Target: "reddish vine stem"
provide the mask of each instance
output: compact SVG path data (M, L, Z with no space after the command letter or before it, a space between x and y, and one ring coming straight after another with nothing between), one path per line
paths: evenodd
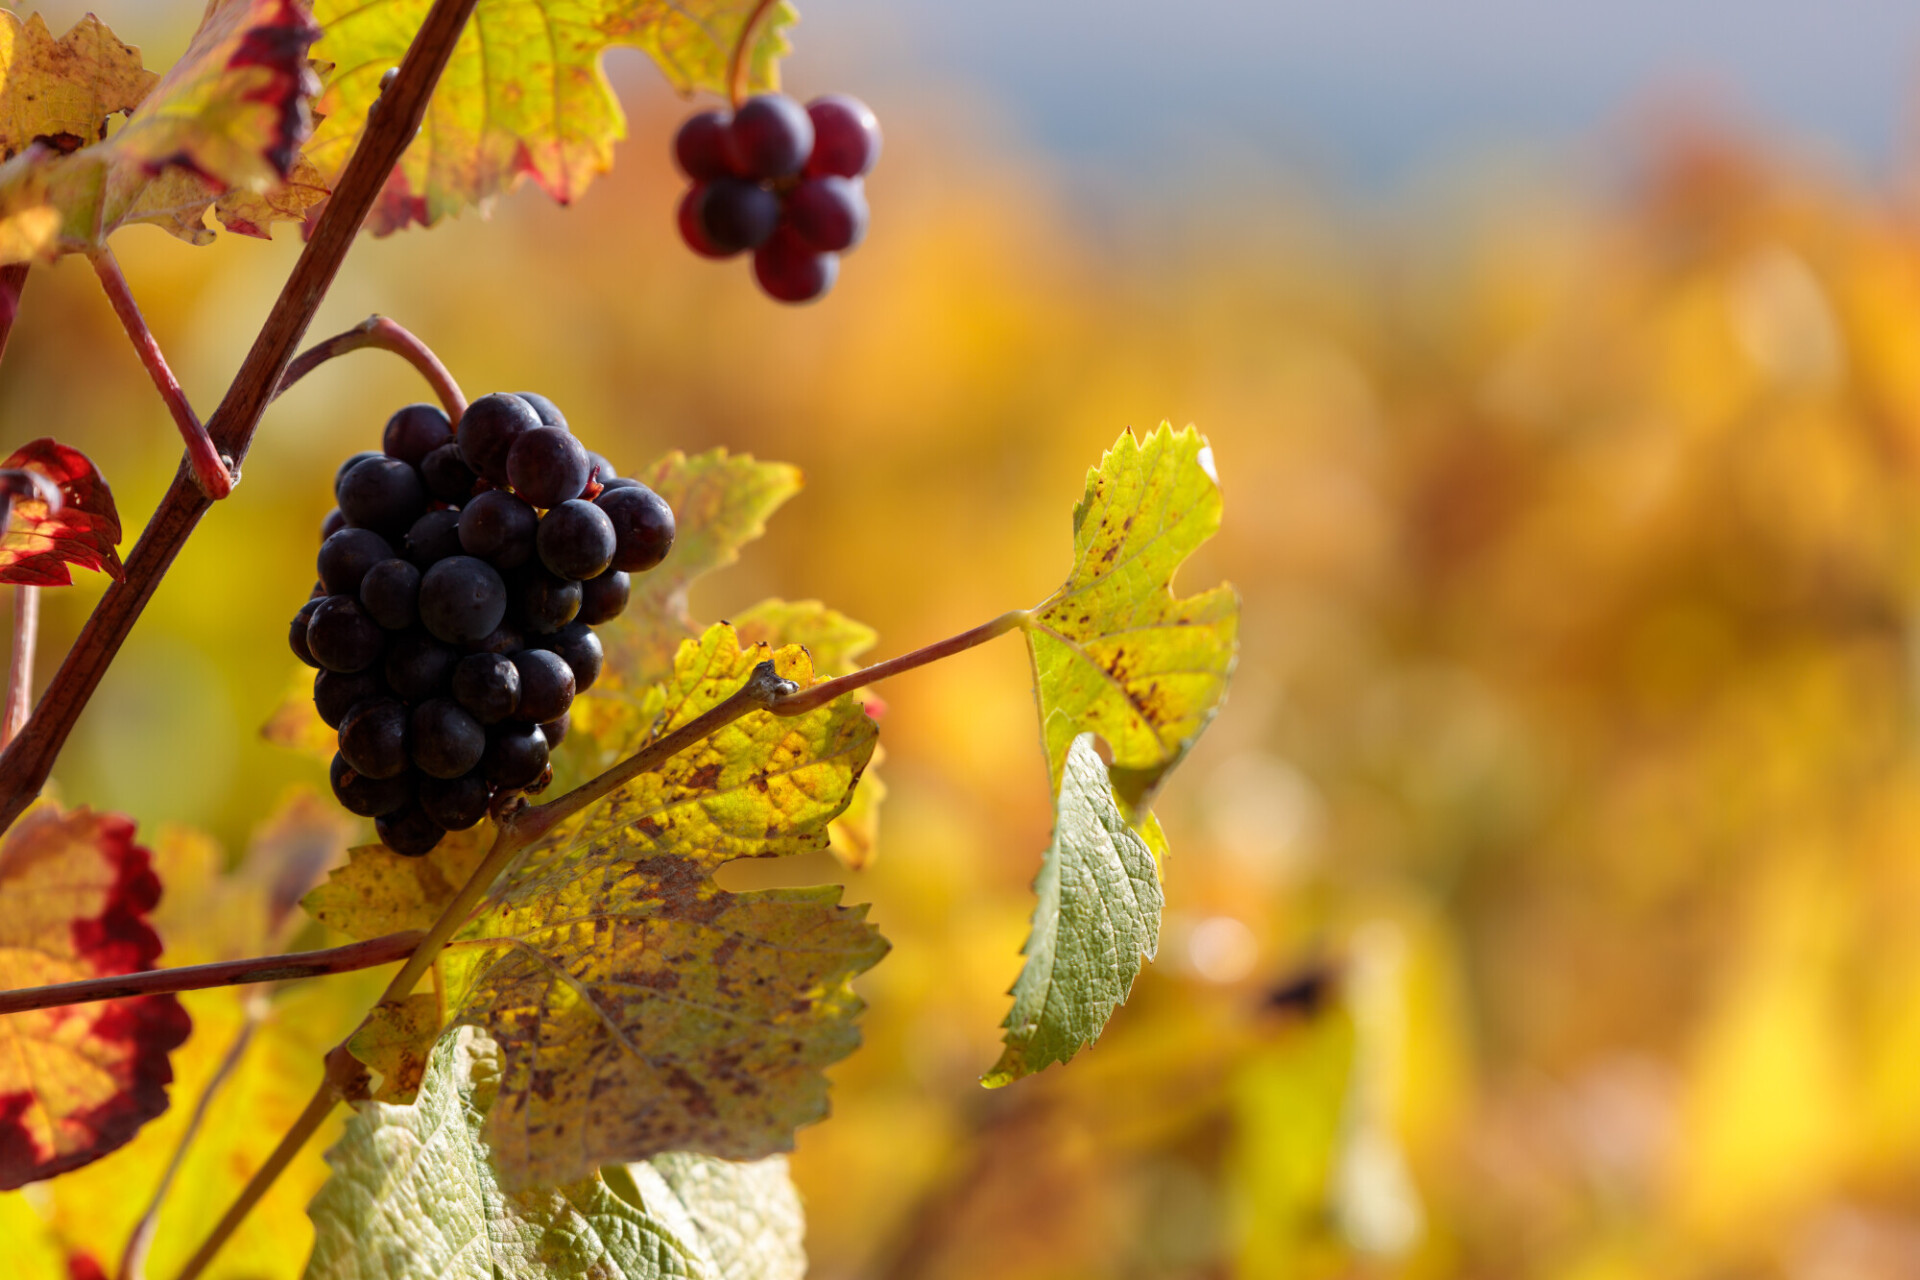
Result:
M418 930L395 933L329 949L162 969L0 992L0 1015L134 996L330 975L368 968L407 959L424 935Z
M1025 610L1014 610L977 627L850 674L822 682L774 702L768 710L778 716L796 716L824 706L840 696L884 679L956 654L977 646L1028 623L1031 615Z
M758 28L765 15L773 6L775 0L758 0L742 27L740 34L730 55L727 77L731 104L736 111L746 99L747 82L751 73L751 48Z
M13 263L0 268L0 358L3 358L14 322L17 316L21 297L30 268L29 263Z
M313 345L291 362L274 393L274 400L323 363L356 350L371 348L391 352L405 358L428 382L449 417L457 423L464 412L467 404L460 387L445 366L425 343L390 318L374 315L352 328Z
M430 95L477 0L435 0L393 79L381 96L300 257L226 395L206 426L215 448L241 466L262 415L373 202L421 123ZM38 793L79 716L167 570L211 504L184 468L175 478L125 563L126 579L108 586L24 729L0 757L0 830L11 825Z
M193 410L139 308L126 279L110 249L103 248L89 258L115 312L173 418L186 447L187 458L198 485L211 500L221 500L230 495L235 480L215 446L207 430Z
M0 747L4 747L23 727L31 713L33 676L39 617L40 587L18 583L14 589L14 611L12 643L6 685L4 713L0 718ZM0 527L4 527L5 517L0 515Z

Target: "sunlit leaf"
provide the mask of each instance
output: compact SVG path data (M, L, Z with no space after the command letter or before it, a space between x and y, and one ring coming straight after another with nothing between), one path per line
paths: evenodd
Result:
M1105 767L1086 732L1070 742L1057 802L1054 838L1035 884L1037 901L1031 933L1023 950L1028 958L1012 990L1014 1005L1004 1021L1006 1048L983 1082L994 1088L1068 1058L1098 1038L1113 1010L1125 1001L1141 965L1156 949L1163 899L1153 854L1115 804Z
M4 537L0 537L0 583L50 586L71 584L70 564L101 571L118 580L125 576L115 549L122 535L111 490L85 454L42 437L21 447L0 464L0 471L25 471L45 483L34 486L39 495L15 499ZM49 488L60 497L57 507L44 496Z
M410 1106L365 1102L327 1158L335 1173L310 1207L317 1234L307 1280L571 1280L588 1277L628 1280L799 1280L805 1271L799 1205L781 1158L737 1166L697 1156L673 1156L655 1165L615 1166L562 1185L512 1191L498 1176L481 1133L502 1089L501 1054L482 1032L463 1027L440 1042L426 1067L417 1098Z
M0 1016L0 1189L11 1189L88 1163L129 1141L143 1124L166 1109L172 1070L167 1055L188 1036L189 1021L175 996L155 995ZM123 817L80 809L65 814L48 804L18 820L0 846L0 985L19 989L152 968L161 942L146 918L161 893L146 849L134 843L134 823Z
M0 9L0 160L9 160L38 140L58 152L67 152L104 139L111 116L131 112L152 88L158 77L143 68L139 51L119 41L98 18L88 13L56 41L37 12L23 22L12 11Z
M403 857L378 844L353 848L348 862L304 898L302 905L315 918L360 940L404 930L427 930L484 857L495 829L484 819L475 829L447 835L434 850L420 858Z
M611 166L613 144L625 135L625 117L600 65L602 51L614 45L637 46L650 54L678 89L724 91L728 60L755 0L479 0L428 107L421 133L396 167L366 225L378 234L436 221L511 190L527 177L565 205ZM337 176L355 146L387 70L396 67L429 8L428 0L317 0L313 10L326 32L315 54L335 64L319 108L324 117L307 152L329 180ZM750 62L750 84L755 90L777 87L777 58L786 52L785 29L795 20L792 8L782 2L771 9L757 27Z
M428 992L411 996L397 1005L383 1005L377 1017L371 1019L350 1038L350 1048L355 1057L380 1075L372 1096L379 1102L411 1103L419 1091L433 1046L442 1025L438 998Z
M1177 433L1164 424L1142 442L1125 433L1088 477L1086 492L1074 511L1075 563L1064 587L1037 610L1027 630L1050 769L1057 786L1069 745L1083 731L1097 732L1110 748L1114 786L1130 815L1140 818L1158 785L1218 711L1235 661L1239 601L1229 586L1178 599L1170 591L1175 570L1220 525L1221 500L1210 447L1193 427Z

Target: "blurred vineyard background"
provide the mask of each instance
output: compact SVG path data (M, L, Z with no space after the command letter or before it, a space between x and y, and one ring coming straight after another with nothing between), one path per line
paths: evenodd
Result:
M1023 655L1012 639L883 688L886 798L877 863L846 878L895 947L867 980L866 1048L834 1072L833 1119L802 1133L795 1161L819 1280L1291 1277L1894 1278L1920 1276L1920 311L1920 204L1899 163L1869 177L1748 128L1670 115L1623 138L1584 179L1467 168L1422 184L1395 207L1247 166L1089 213L1088 192L955 91L872 93L889 140L871 187L876 227L823 306L781 311L754 293L743 266L697 262L674 239L665 141L682 110L635 61L617 64L632 130L614 173L564 212L528 191L479 218L360 247L313 333L385 312L431 341L469 390L539 388L621 467L716 446L799 463L809 483L738 565L696 590L695 613L717 619L768 595L822 599L879 629L881 657L1044 598L1065 571L1082 473L1121 427L1193 421L1212 437L1228 501L1223 535L1183 571L1187 589L1230 578L1245 598L1242 660L1229 705L1162 799L1173 855L1162 950L1101 1044L1065 1069L985 1094L1050 816ZM398 360L363 353L310 378L270 413L235 498L211 514L159 594L55 772L61 798L130 812L177 872L168 960L207 959L212 880L291 787L324 785L321 768L257 737L293 674L284 621L303 599L332 467L421 389ZM174 469L179 445L84 264L34 273L0 383L8 440L54 433L101 463L133 537ZM298 248L229 238L198 251L140 229L119 242L124 267L198 408L209 413ZM158 1275L266 1146L368 989L358 978L280 997L242 1093L163 1220ZM119 1156L0 1206L30 1276L29 1214L112 1256L247 1002L222 991L186 997L202 1032L180 1058L174 1113ZM302 1206L325 1173L315 1143L217 1275L290 1276L307 1250ZM43 682L98 589L48 592ZM789 82L801 93L863 85L812 70L805 25ZM787 884L838 876L826 856L776 873Z

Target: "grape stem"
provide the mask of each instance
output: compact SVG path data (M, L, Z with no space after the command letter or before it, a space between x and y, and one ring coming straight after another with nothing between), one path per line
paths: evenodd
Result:
M1014 610L984 624L850 674L821 682L778 700L769 708L773 714L784 717L804 714L832 702L836 698L894 675L917 668L975 647L1010 631L1031 624L1031 614L1024 610Z
M369 348L391 352L405 358L427 381L449 417L457 423L465 411L467 402L459 386L446 367L426 344L401 325L387 317L373 315L352 328L316 343L291 362L273 395L275 400L302 378L327 361L357 350Z
M477 0L434 0L392 80L375 104L359 142L319 216L313 232L221 404L206 424L216 451L238 469L251 444L262 415L375 199L420 126L430 97ZM212 503L187 468L181 468L125 562L125 579L109 584L25 727L0 756L0 830L11 825L38 794L71 730L168 569Z
M195 481L207 498L217 501L230 495L235 478L211 440L207 430L193 410L139 308L126 279L110 249L103 248L88 256L107 296L162 399L167 406L182 437Z
M743 24L738 38L730 54L727 77L731 105L736 111L745 102L752 63L751 48L761 21L774 4L774 0L757 0L756 5Z
M424 935L417 935L410 955L364 1020L326 1056L326 1072L311 1101L182 1270L177 1280L196 1280L222 1246L328 1116L338 1101L365 1097L366 1071L350 1051L351 1040L383 1009L403 1004L455 933L466 924L499 875L534 841L630 779L651 771L731 722L755 710L770 710L795 689L794 684L779 677L770 661L759 664L737 691L702 714L649 743L632 756L569 793L543 805L521 807L502 814L499 827L488 853Z
M16 584L14 591L14 610L12 644L6 686L4 712L0 717L0 747L4 747L25 725L32 710L32 688L39 617L40 587L28 584ZM0 514L0 528L4 527L7 518Z

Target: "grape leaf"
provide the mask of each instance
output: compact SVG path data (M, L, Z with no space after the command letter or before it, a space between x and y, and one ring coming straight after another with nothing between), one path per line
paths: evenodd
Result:
M110 116L131 112L152 88L158 77L143 68L139 51L119 41L98 18L88 13L56 41L37 12L23 23L13 11L0 9L0 160L9 160L36 141L42 141L62 153L104 139Z
M440 1041L426 1067L414 1104L363 1103L327 1157L335 1173L310 1206L316 1234L307 1280L572 1280L577 1277L638 1280L799 1280L805 1271L799 1203L780 1157L740 1167L699 1156L667 1156L657 1165L615 1166L564 1185L513 1191L495 1173L481 1132L502 1088L501 1053L480 1031L464 1027Z
M317 169L299 163L300 148L312 131L311 99L320 86L305 53L319 32L297 0L212 0L182 59L145 92L123 126L107 138L104 117L89 133L8 137L8 145L26 144L0 168L0 248L6 262L98 250L113 231L132 223L151 223L199 245L212 239L204 217L210 206L228 229L261 236L271 220L297 218L323 194ZM104 30L81 33L72 56L50 59L40 41L15 42L15 53L29 46L43 56L16 58L6 83L22 99L56 95L73 100L66 124L101 106L125 111L135 82L128 60L138 56ZM16 127L24 130L48 121L28 111ZM60 216L56 230L45 231L49 208Z
M125 576L115 548L122 535L111 489L84 454L44 437L27 443L0 464L0 471L24 471L46 483L34 486L43 495L49 487L60 496L57 509L43 496L31 496L14 500L4 536L0 538L0 583L51 586L71 584L70 564L104 572L118 581Z
M426 930L434 924L445 906L478 866L493 839L494 825L484 820L472 830L450 834L423 858L401 857L379 844L354 848L346 865L334 870L328 879L305 896L302 904L309 915L360 940L406 930Z
M612 164L613 143L625 136L625 117L600 65L601 52L613 45L634 45L649 53L678 90L725 92L728 59L757 0L479 0L428 107L420 135L391 175L366 225L378 235L433 222L473 204L483 206L529 177L558 202L569 204ZM315 0L314 13L326 31L316 54L335 64L319 108L324 117L307 152L328 179L338 175L354 148L387 70L397 65L428 9L428 0ZM751 49L749 84L755 91L778 87L777 59L788 50L784 31L796 18L791 6L780 2L761 20Z
M1012 990L1013 1005L1004 1022L1006 1048L982 1083L994 1088L1072 1057L1081 1047L1097 1040L1113 1010L1125 1001L1144 957L1150 959L1156 948L1163 899L1153 852L1116 806L1106 768L1093 747L1094 734L1084 733L1071 740L1062 772L1054 837L1035 884L1037 901L1031 933L1023 949L1028 959Z
M1136 821L1142 820L1153 793L1219 709L1235 662L1239 602L1233 588L1223 585L1182 600L1169 589L1177 567L1220 526L1221 500L1209 445L1192 427L1175 434L1165 423L1142 443L1125 433L1088 476L1086 492L1074 511L1075 564L1063 588L1034 612L1027 633L1050 771L1057 789L1070 743L1088 729L1098 733L1112 751L1110 771L1122 805Z
M0 1016L0 1190L11 1189L88 1163L129 1141L142 1125L165 1110L172 1073L168 1055L186 1039L190 1023L174 995L154 995ZM146 849L136 844L131 819L79 809L67 814L48 804L25 815L0 844L0 902L0 982L15 989L150 969L160 950L160 940L146 919L161 891Z

